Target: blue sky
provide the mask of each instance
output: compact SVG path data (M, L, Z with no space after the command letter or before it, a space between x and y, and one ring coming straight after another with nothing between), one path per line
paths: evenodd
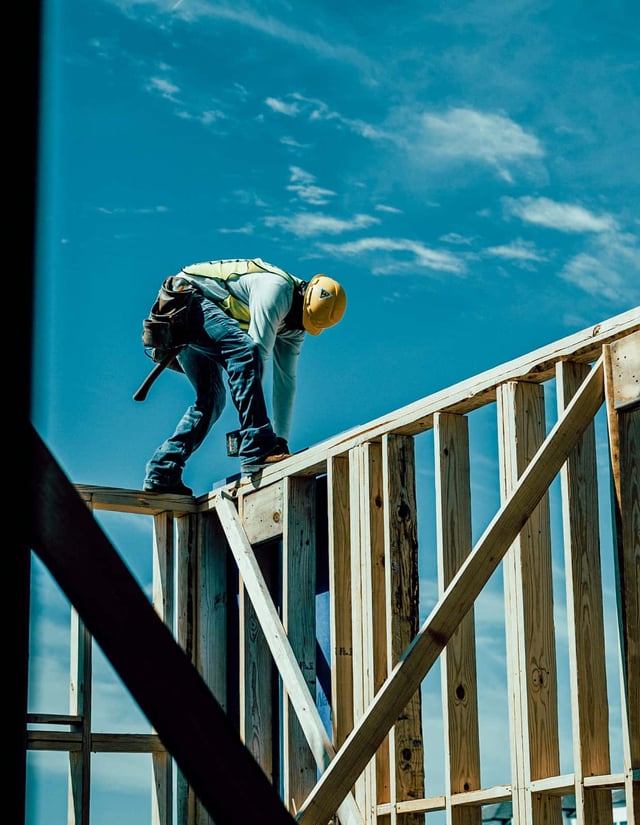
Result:
M209 259L259 256L304 278L323 271L343 282L349 301L342 324L304 343L291 444L296 451L640 304L640 123L638 10L635 2L496 0L349 4L333 2L167 2L44 0L33 386L33 423L73 482L137 489L142 485L145 463L191 401L191 388L180 375L165 372L142 404L131 396L152 365L141 349L141 326L162 280L186 264ZM239 469L225 454L224 433L237 425L230 402L220 422L186 467L185 480L199 495ZM116 524L112 528L125 545L135 538Z

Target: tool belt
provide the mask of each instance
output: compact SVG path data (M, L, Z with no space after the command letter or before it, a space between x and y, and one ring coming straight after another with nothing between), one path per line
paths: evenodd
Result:
M152 384L165 368L180 372L184 372L175 356L186 346L189 340L189 314L195 291L192 287L181 287L175 290L173 284L174 279L172 275L163 282L147 318L143 320L142 341L145 353L156 364L134 396L135 401L144 401Z
M165 279L151 308L149 315L143 322L143 329L142 340L145 351L159 351L165 353L169 350L184 346L188 343L189 333L189 314L195 290L190 287L173 288L173 276ZM162 355L159 359L150 355L155 360L162 360Z

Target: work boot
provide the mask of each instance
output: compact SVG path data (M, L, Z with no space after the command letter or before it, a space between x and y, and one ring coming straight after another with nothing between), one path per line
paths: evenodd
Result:
M278 444L272 451L262 458L249 462L241 467L242 474L251 475L263 469L290 457L292 454L288 452L283 452L280 446Z
M193 496L193 491L181 481L177 483L167 485L156 482L144 482L143 491L148 492L166 494L172 494Z
M266 466L274 464L287 458L291 456L291 454L286 452L276 452L267 456L259 462L262 466Z

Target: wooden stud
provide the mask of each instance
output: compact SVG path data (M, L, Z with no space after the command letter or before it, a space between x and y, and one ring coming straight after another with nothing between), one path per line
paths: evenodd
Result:
M621 649L623 733L625 781L628 825L640 825L640 640L638 632L640 625L640 331L604 348L607 417L609 432L614 500L614 520L618 589L618 603Z
M185 515L175 518L176 536L176 606L176 639L194 665L197 661L196 620L197 578L197 540L198 520L193 516ZM178 770L176 776L176 800L177 820L180 825L197 825L198 801L184 774Z
M89 825L91 777L91 729L92 707L92 638L76 610L71 605L71 627L70 638L71 650L70 673L70 714L78 720L70 725L71 732L79 733L82 745L80 750L69 753L69 782L68 801L70 820L75 825Z
M390 434L382 439L382 488L384 543L383 573L385 589L386 623L384 634L386 645L384 668L380 667L380 676L384 671L384 679L376 678L376 691L380 688L416 635L420 625L419 607L418 530L415 479L414 437ZM425 780L425 757L423 745L421 692L418 688L396 720L389 737L389 763L392 809L391 822L400 825L419 825L424 819L422 815L411 813L397 813L396 804L424 796ZM385 801L378 791L378 803Z
M610 773L609 720L605 658L605 641L602 593L595 428L593 424L588 427L561 470L561 488L564 538L572 718L573 726L576 819L577 825L609 825L613 818L611 793L605 789L593 789L584 786L584 777ZM557 365L557 395L558 412L561 416L568 403L589 372L589 366L567 361Z
M152 599L152 603L159 616L173 634L175 602L175 584L174 521L171 513L164 511L153 516ZM152 753L152 792L151 815L152 825L171 825L173 818L173 761L166 751Z
M451 825L480 825L482 818L481 806L459 808L451 805L451 795L480 789L480 763L477 674L476 665L474 608L464 618L444 650L441 658L445 745L445 763L450 767L445 778L447 790L447 813ZM472 545L469 444L468 421L464 416L443 413L435 415L434 426L436 516L439 592L444 592L470 552Z
M240 735L245 744L272 783L277 779L274 769L277 764L277 743L274 739L274 721L277 717L278 698L274 683L273 661L256 613L240 575L239 584L240 657ZM252 532L252 536L270 536L273 519L265 518L273 509L271 487L259 491L257 505L252 509L247 507L247 498L241 495L238 500L238 513L244 526L254 521L249 516L247 510L257 519L258 525ZM278 602L279 550L277 541L271 541L265 546L254 550L256 560L271 598ZM262 527L269 524L269 529L265 532ZM251 540L247 531L247 540ZM262 506L266 500L266 507Z
M504 559L507 654L507 675L510 717L514 820L532 825L562 825L561 799L529 792L531 780L559 774L559 754L557 704L557 669L555 648L550 523L548 494L544 493ZM508 383L498 388L500 477L503 502L511 494L529 463L545 438L544 389L540 384Z
M315 545L315 479L293 477L285 480L283 503L284 512L282 550L282 607L283 625L315 705L316 689L316 629L315 582L316 568ZM317 774L315 761L299 722L290 705L285 685L283 701L283 754L284 768L283 781L285 802L292 811L297 810L315 784Z
M212 513L204 513L199 518L195 539L193 596L194 602L194 662L200 674L223 710L227 710L227 602L228 596L227 573L227 561L228 545L218 518ZM214 821L199 799L195 802L195 825L215 825Z
M350 532L349 461L347 456L334 456L327 461L327 494L329 523L328 538L329 570L329 612L330 616L332 719L334 745L336 749L341 746L353 727L353 656L351 622L351 555Z
M353 712L354 724L362 718L375 693L374 613L372 544L378 534L376 520L372 512L372 497L371 486L375 484L376 474L381 472L381 446L366 443L350 451L349 459L351 513L351 584L353 660L359 664L353 671ZM356 800L367 825L375 820L376 802L376 767L373 761L362 770L354 786Z

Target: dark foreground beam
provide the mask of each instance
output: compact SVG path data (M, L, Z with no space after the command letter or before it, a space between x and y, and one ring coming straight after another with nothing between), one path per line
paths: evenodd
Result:
M121 678L214 821L228 825L245 825L249 822L268 822L273 825L291 825L295 822L195 668L179 646L71 483L64 474L32 427L31 468L31 496L32 510L30 545L50 571Z

